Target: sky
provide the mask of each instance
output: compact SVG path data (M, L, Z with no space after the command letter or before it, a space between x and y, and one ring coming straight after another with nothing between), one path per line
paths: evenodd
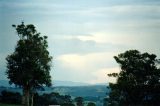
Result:
M67 81L82 82L94 84L101 83L115 82L115 78L109 78L107 74L120 71L119 65L115 61L113 57L128 50L136 49L142 52L146 52L155 54L160 58L160 47L159 49L160 41L160 0L0 0L0 79L7 79L7 76L5 74L6 66L6 62L5 58L10 54L13 53L16 43L19 39L15 31L11 26L13 24L19 25L23 20L25 24L34 24L39 32L43 35L48 36L49 51L51 56L53 56L52 66L51 71L51 75L53 80Z

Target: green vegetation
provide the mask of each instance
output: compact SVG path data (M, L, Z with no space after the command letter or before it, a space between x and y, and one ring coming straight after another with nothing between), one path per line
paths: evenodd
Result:
M71 97L72 96L66 95L61 95L58 93L53 92L48 94L45 93L41 95L40 96L37 92L34 96L34 101L35 101L33 105L35 106L39 106L44 105L42 106L54 105L69 106L74 106L73 101ZM20 105L21 103L22 94L21 96L20 93L16 93L8 91L2 91L1 94L0 99L0 103L7 104L9 105L10 104Z
M84 101L82 97L76 97L75 100L77 106L84 106Z
M6 72L11 84L13 83L14 84L17 86L21 87L23 90L23 95L22 104L25 104L25 106L29 106L30 104L31 103L31 106L33 106L33 95L36 91L38 89L43 88L44 85L50 86L51 85L50 66L51 65L50 63L52 58L49 54L48 49L47 51L48 45L47 40L47 36L40 37L40 33L37 32L34 25L30 24L31 25L24 25L23 21L22 24L18 25L13 25L14 29L15 28L18 35L20 39L17 43L17 45L14 52L6 58L7 62L7 70Z
M17 93L13 92L12 92L4 90L1 92L0 99L0 103L14 104L21 104L21 98L22 98L21 94L16 92Z
M86 105L89 106L96 106L96 104L92 102L90 102Z
M139 105L143 106L144 105L156 106L160 105L159 100L160 102L160 71L158 59L156 59L156 55L147 53L142 53L142 55L139 51L135 50L130 50L120 54L119 55L114 57L117 63L120 65L121 69L120 73L113 73L108 75L117 78L117 82L113 84L114 83L110 83L110 85L111 91L109 95L109 99L107 101L109 106L120 106Z
M59 93L60 96L69 95L70 95L72 99L71 99L74 103L75 104L76 104L74 100L74 98L79 97L79 96L83 97L84 102L84 106L86 106L88 102L93 102L97 105L95 106L102 106L103 104L103 99L106 95L106 89L108 93L111 91L107 90L105 85L96 85L94 86L85 86L69 87L52 87L46 88L46 86L43 92L43 90L39 90L37 91L40 96L44 94L48 94L48 95L52 93L52 92L56 92ZM18 92L22 95L21 88L7 87L0 87L0 92L1 92L5 90L8 92L13 92L11 93L15 92L14 93ZM37 94L35 94L34 97L34 102L35 104L37 100L35 100L35 98ZM104 92L100 92L99 93L99 89L102 89L100 90ZM2 103L4 103L3 100ZM21 101L21 96L20 99ZM20 103L21 105L21 102Z
M35 101L34 106L38 106L43 105L47 106L48 105L54 105L69 106L74 106L73 101L71 98L71 96L67 95L61 95L58 93L52 92L52 93L40 95L38 93L34 95L36 96L34 97Z

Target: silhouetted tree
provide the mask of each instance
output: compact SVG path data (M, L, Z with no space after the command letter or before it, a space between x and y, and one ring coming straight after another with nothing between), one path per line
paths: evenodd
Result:
M83 106L83 98L81 97L76 97L75 99L77 106Z
M15 28L18 35L20 39L17 43L16 47L14 52L6 58L7 62L7 71L6 71L10 84L14 83L17 86L22 87L23 91L23 104L24 102L25 106L29 106L29 100L30 94L33 98L34 91L46 85L49 86L51 85L51 80L50 71L51 61L52 57L48 55L50 54L49 53L47 49L48 48L47 37L47 36L40 37L40 33L37 32L34 25L30 24L31 25L24 25L23 21L22 24L18 25L13 25L14 29ZM31 105L33 105L33 99L31 99Z
M109 76L116 77L117 77L117 82L115 83L110 83L110 85L111 91L109 96L108 105L118 106L139 105L153 105L157 106L160 105L159 100L160 102L160 68L157 66L159 65L157 62L156 55L152 54L146 53L141 54L139 51L135 50L130 50L120 54L119 55L114 57L117 63L120 65L121 69L120 73L115 73L109 74Z

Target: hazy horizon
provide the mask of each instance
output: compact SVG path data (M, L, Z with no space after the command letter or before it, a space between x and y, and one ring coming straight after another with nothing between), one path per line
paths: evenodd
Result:
M6 63L5 59L7 55L11 54L14 50L18 37L15 31L11 26L13 24L20 24L23 20L25 24L34 24L39 32L43 35L48 36L49 51L51 56L53 56L53 59L51 71L51 75L53 80L57 80L79 82L88 83L92 84L101 83L113 82L116 80L114 79L106 77L108 73L117 72L120 70L118 65L113 58L114 56L131 49L136 49L142 52L146 52L156 54L160 58L159 42L160 40L160 1L156 0L22 0L1 0L0 3L0 23L1 21L0 30L0 80L6 79L7 77L5 74L6 67Z

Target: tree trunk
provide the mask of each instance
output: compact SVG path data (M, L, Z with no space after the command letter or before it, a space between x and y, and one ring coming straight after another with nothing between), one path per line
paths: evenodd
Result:
M29 95L30 97L29 93L29 89L25 89L24 93L25 99L25 105L23 106L29 106Z
M31 96L31 106L33 106L34 102L34 93L32 91Z
M24 88L23 88L22 101L22 105L25 106L25 92Z

